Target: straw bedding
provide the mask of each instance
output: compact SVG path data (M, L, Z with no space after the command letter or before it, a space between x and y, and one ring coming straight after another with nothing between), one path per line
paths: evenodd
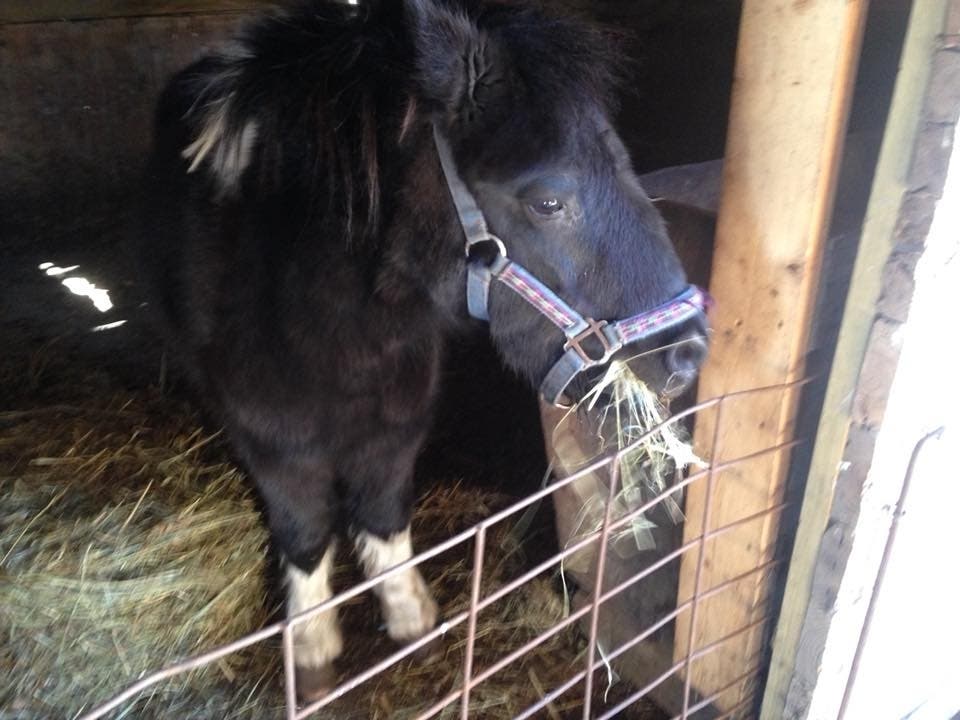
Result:
M102 702L144 674L257 629L280 616L276 577L255 499L217 434L209 431L187 403L149 388L122 389L110 376L75 369L46 351L18 359L7 358L0 369L0 387L5 387L0 426L0 719L71 717ZM263 643L212 666L158 685L116 713L114 717L157 718L282 718L282 672L278 642ZM408 718L459 685L465 631L461 625L445 636L439 662L407 661L341 700L318 718ZM474 718L511 718L582 666L584 639L573 626L477 688L471 696ZM565 610L556 575L547 573L481 614L475 667L481 670L563 618ZM456 483L439 483L419 502L413 533L422 549L474 524L517 498ZM363 595L342 610L347 652L341 665L345 679L394 650L381 628L373 598ZM437 558L423 567L445 615L453 615L468 606L471 567L469 546ZM526 545L508 523L491 533L483 588L488 591L521 573L530 565ZM543 717L574 717L582 688L575 688L547 708ZM357 578L350 557L343 555L334 582L341 590ZM626 717L657 717L655 711L643 705ZM617 685L607 699L612 702L629 691ZM459 709L454 705L440 717L453 717ZM598 701L602 703L605 683L599 682Z

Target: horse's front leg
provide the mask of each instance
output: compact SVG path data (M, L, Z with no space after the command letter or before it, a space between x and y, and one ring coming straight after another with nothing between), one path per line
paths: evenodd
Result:
M349 518L356 551L366 577L373 577L411 558L413 554L410 527L413 499L413 466L420 445L419 438L414 443L401 437L384 435L366 444L344 473L348 491ZM403 644L418 639L435 627L438 610L431 593L419 570L415 567L392 574L375 587L389 635L394 641Z
M437 618L437 606L418 568L409 568L387 578L373 589L378 596L389 635L397 643L404 644L420 638L434 628ZM364 531L357 534L354 541L366 577L373 577L411 558L413 553L409 524L405 529L384 538Z
M292 617L317 606L333 596L331 580L336 555L337 499L333 465L324 458L287 454L279 449L264 449L262 445L252 453L248 444L240 446L265 505L272 544L286 564L287 616ZM295 626L293 634L298 693L301 700L310 701L326 695L336 684L334 662L342 652L343 642L335 608L320 613Z
M333 662L342 654L343 642L337 616L337 609L333 608L317 614L293 628L294 654L298 692L301 699L309 701L323 697L336 685L336 674ZM292 617L317 606L333 596L331 577L335 561L336 541L330 540L318 563L301 564L289 560L286 572L287 594L287 616Z

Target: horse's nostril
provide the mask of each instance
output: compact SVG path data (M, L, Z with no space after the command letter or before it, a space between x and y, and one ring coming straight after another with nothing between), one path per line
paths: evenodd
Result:
M708 348L706 338L699 332L691 331L678 338L674 345L668 350L665 359L666 368L672 374L691 376L697 373L705 360Z

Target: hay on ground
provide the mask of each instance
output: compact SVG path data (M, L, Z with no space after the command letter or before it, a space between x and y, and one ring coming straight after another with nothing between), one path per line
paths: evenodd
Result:
M255 630L279 616L277 595L270 591L267 539L253 496L240 472L229 462L222 440L201 430L198 416L185 406L149 390L108 394L73 391L45 393L58 401L0 414L0 693L0 720L74 716L109 698L141 676ZM268 641L209 667L157 685L114 714L116 718L282 718L281 654L277 643ZM317 717L344 718L409 718L460 685L465 629L462 625L444 637L442 661L427 665L412 659L361 687ZM511 718L582 667L583 639L572 626L473 691L474 717ZM475 667L481 670L563 618L564 604L552 574L543 575L480 615ZM424 549L479 521L516 498L458 485L443 485L421 500L413 526L417 546ZM366 595L350 603L343 613L347 652L341 664L346 679L395 649L379 628L374 600ZM471 574L470 547L447 553L422 568L447 617L468 606ZM484 590L490 592L529 567L520 544L507 526L496 528L489 541ZM550 718L575 715L581 688L575 688L548 708ZM356 575L350 558L343 555L334 583L343 590ZM454 717L459 711L454 705L439 717Z

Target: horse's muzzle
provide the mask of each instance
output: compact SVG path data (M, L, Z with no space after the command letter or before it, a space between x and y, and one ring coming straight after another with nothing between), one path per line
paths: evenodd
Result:
M693 386L708 355L708 338L701 327L701 323L697 322L689 326L663 346L638 353L628 348L621 350L613 359L625 362L634 374L640 379L655 393L665 400L672 400L682 395Z
M693 385L708 355L708 344L707 337L698 330L689 330L680 336L664 353L663 361L667 375L662 394L671 399L680 395Z

